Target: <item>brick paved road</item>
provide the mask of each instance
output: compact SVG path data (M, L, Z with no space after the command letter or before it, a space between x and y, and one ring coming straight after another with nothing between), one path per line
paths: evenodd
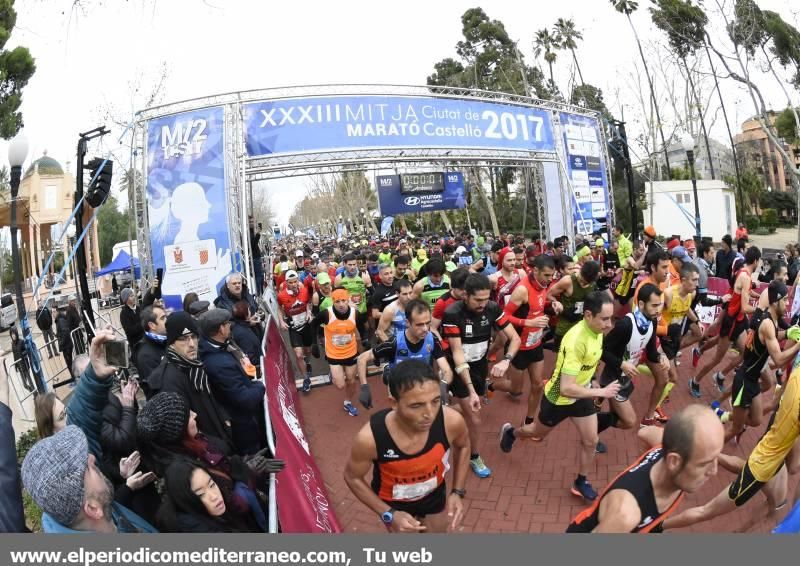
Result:
M576 472L578 439L576 430L568 423L559 426L544 443L517 442L511 454L501 453L498 443L498 433L502 423L509 420L517 424L524 418L525 406L499 393L484 407L480 452L493 473L490 478L479 480L470 470L467 485L466 514L462 530L466 532L521 532L542 533L563 532L572 517L587 505L568 492ZM331 386L315 389L301 400L307 434L315 457L325 479L334 508L344 531L350 533L385 532L377 517L353 497L341 477L349 454L350 440L369 417L364 409L357 418L348 417L342 409L342 394ZM640 455L641 451L634 432L609 429L601 437L608 445L608 453L597 457L589 479L598 491L612 478ZM740 528L764 497L759 495L743 509L711 522L693 527L693 532L730 532ZM680 369L680 380L667 407L669 414L694 401L688 393L686 384L691 366L688 349L682 358L686 361ZM686 497L682 508L707 501L730 483L732 475L720 469L718 476L709 481L699 493ZM745 432L741 447L730 443L724 452L746 457L762 432L763 428ZM639 413L642 409L651 386L646 377L634 393L633 402ZM377 378L370 378L376 410L387 406L383 386ZM704 401L710 402L713 381L710 377L703 382ZM754 530L767 533L775 524L764 521ZM547 352L546 363L552 368L552 354ZM798 480L793 477L790 487L790 495Z

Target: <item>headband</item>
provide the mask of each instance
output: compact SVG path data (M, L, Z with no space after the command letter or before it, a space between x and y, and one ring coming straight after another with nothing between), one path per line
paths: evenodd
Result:
M332 293L332 297L334 301L345 300L349 300L350 296L349 292L345 289L337 289Z
M499 264L500 265L502 265L505 256L513 251L510 247L504 247L498 252Z

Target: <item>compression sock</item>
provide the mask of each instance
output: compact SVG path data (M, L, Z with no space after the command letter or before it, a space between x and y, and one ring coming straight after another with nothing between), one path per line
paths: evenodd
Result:
M665 400L668 396L671 390L674 386L674 383L670 382L668 382L665 386L663 391L657 404L657 408L660 407Z
M608 428L612 427L616 427L619 420L619 418L616 413L610 412L602 412L597 414L597 429L599 434Z

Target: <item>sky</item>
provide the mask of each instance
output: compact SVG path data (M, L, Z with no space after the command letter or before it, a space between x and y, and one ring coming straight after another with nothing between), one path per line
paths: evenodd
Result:
M129 121L134 111L141 108L159 80L161 68L167 69L160 100L164 103L247 89L334 83L423 84L438 60L455 56L455 44L462 38L460 16L468 9L480 5L492 19L502 20L510 36L517 41L529 64L532 59L532 40L537 28L551 27L558 17L572 18L585 37L577 49L585 81L603 89L608 107L618 116L624 113L631 139L638 135L636 102L628 73L639 54L626 20L606 0L510 1L406 0L402 2L330 1L278 2L263 0L27 0L16 3L17 25L6 47L27 46L36 60L37 70L23 94L22 111L33 160L47 150L49 156L74 168L77 134L101 124L109 111L121 121ZM271 181L266 187L280 222L284 224L305 191L305 178ZM754 112L744 91L728 82L723 91L736 126ZM662 34L651 25L645 0L633 18L643 42L663 41ZM758 0L761 8L774 10L799 28L800 10L784 0ZM105 121L113 133L91 149L98 155L117 148L122 128ZM556 81L564 91L570 72L568 57L561 51L556 66ZM775 108L785 107L785 98L775 85L768 86L765 95ZM711 135L724 142L728 138L720 118L713 125ZM0 163L6 162L6 142L0 140Z

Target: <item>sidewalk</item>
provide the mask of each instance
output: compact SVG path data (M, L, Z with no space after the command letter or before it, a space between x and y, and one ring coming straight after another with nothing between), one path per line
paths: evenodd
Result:
M750 242L763 250L765 249L782 251L788 243L798 243L798 237L797 228L778 228L776 233L764 236L758 235L750 235Z

